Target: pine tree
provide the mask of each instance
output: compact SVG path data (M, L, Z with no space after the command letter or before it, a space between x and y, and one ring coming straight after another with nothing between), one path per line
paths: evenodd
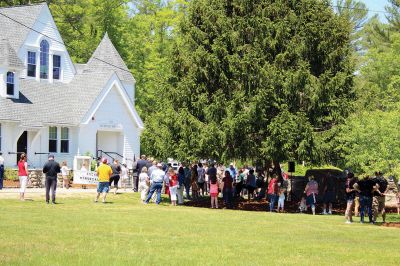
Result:
M350 28L347 21L335 14L327 1L303 0L299 1L269 0L258 1L246 0L199 0L190 2L186 16L181 25L182 37L178 39L171 58L171 76L163 91L164 103L158 114L153 117L155 128L150 127L144 137L146 143L151 143L153 152L164 150L166 145L181 159L189 158L246 159L253 160L262 156L264 159L278 161L289 159L316 161L315 146L317 133L329 131L348 115L348 103L353 100L353 68L350 58ZM158 128L162 128L164 135L174 137L165 140L168 144L157 145L160 141L151 135Z

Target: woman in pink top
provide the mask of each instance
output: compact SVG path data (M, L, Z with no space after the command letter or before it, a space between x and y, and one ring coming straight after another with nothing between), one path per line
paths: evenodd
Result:
M218 209L218 203L219 185L216 176L211 176L210 181L210 188L211 204L211 208L212 208L216 207L214 208Z
M307 206L311 206L312 211L313 215L315 215L315 211L316 197L318 194L318 183L315 181L313 176L309 176L309 181L306 186L305 189L306 197L307 195L306 202Z
M26 160L26 154L24 153L22 153L20 157L20 159L18 163L18 173L20 184L20 200L23 201L25 200L24 196L27 184L28 172L28 168Z

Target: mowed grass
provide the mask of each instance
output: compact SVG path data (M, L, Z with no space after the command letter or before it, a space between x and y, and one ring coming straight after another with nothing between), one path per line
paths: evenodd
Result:
M92 203L93 196L59 199L60 205L45 205L43 199L23 202L15 200L0 200L0 265L283 265L399 265L400 255L397 249L400 242L400 229L358 224L346 225L342 216L314 216L302 214L285 214L223 210L202 209L189 207L174 207L167 204L158 206L154 204L144 205L139 202L138 195L124 194L120 195L109 195L110 204ZM395 216L391 216L391 221L400 220Z

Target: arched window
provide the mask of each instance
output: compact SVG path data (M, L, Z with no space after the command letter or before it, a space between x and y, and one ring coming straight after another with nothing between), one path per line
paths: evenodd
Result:
M14 76L15 76L13 72L7 72L7 95L14 95L14 89L15 81Z
M46 40L42 40L40 44L40 78L43 79L48 79L49 67L49 44Z

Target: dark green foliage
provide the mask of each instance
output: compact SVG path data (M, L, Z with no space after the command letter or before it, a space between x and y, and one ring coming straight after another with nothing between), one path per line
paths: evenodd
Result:
M266 159L277 160L291 159L304 160L313 160L317 158L313 153L315 132L328 131L348 115L348 102L353 100L353 67L350 60L351 49L349 44L350 32L347 22L334 13L325 1L304 0L300 1L200 0L190 2L187 15L181 25L182 36L177 42L171 58L171 74L168 85L164 90L168 90L166 104L154 118L169 132L174 132L174 142L167 142L174 156L215 157L219 159L254 159L262 156ZM152 135L155 130L150 126L144 137L156 142ZM178 119L169 121L162 116L166 113ZM154 151L160 147L153 147Z

